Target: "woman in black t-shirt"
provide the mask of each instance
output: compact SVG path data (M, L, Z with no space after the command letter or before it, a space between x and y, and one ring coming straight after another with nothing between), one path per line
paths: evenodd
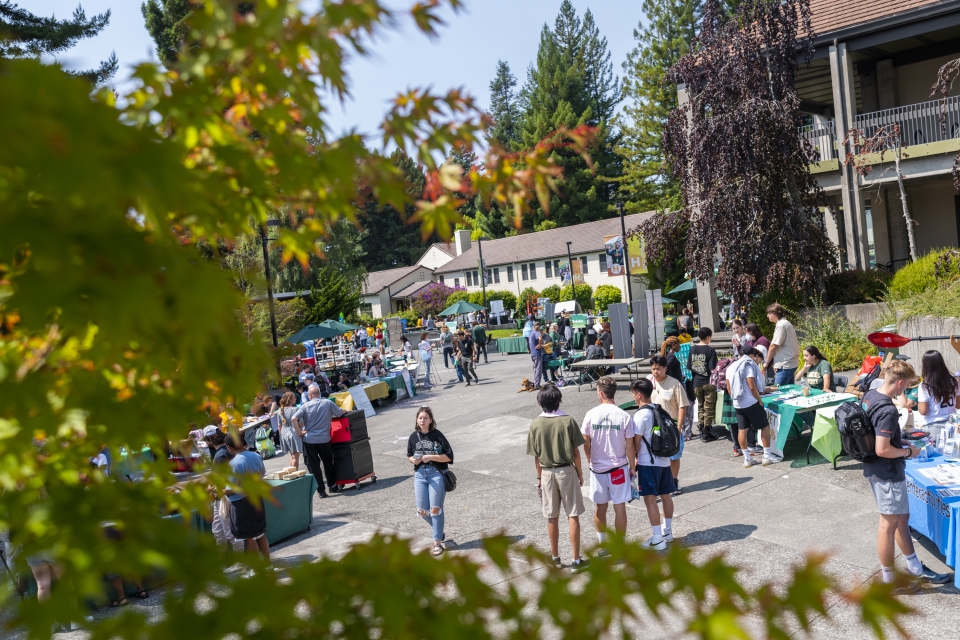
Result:
M437 429L432 410L425 406L418 410L416 419L415 430L408 440L408 459L414 466L414 485L418 514L432 526L434 545L432 554L437 557L444 552L443 542L445 539L443 506L446 492L444 474L453 460L453 453L449 443L442 433Z

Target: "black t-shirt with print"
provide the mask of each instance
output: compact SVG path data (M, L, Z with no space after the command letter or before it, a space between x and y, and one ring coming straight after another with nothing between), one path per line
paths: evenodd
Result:
M470 336L465 336L460 342L460 350L461 354L465 357L472 357L474 354L474 341Z
M424 434L416 430L411 434L408 440L407 456L412 457L418 452L424 455L441 455L446 454L452 463L454 458L452 450L448 441L439 430L435 429ZM442 462L431 462L426 463L441 471L446 470L450 463ZM415 468L419 468L419 463Z
M870 416L876 437L888 437L892 447L900 449L903 445L899 420L899 413L895 405L891 404L878 409ZM868 478L872 477L881 481L898 482L905 481L905 458L884 458L878 457L875 461L863 463L863 475ZM883 400L890 401L888 397L876 390L870 390L864 396L861 402L861 406L865 412L872 406Z
M690 354L688 360L688 368L692 373L693 387L699 387L708 385L711 372L716 368L718 360L716 352L713 348L707 345L693 345L690 350Z

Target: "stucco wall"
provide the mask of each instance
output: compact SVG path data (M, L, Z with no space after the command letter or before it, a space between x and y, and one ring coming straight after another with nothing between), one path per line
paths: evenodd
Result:
M914 228L918 253L923 254L934 248L949 246L957 246L958 241L957 220L952 181L948 175L941 180L918 186L913 186L908 189L909 203L912 215L917 223Z
M960 335L960 322L955 318L944 318L926 317L924 318L914 318L901 322L899 328L901 335L912 338L916 337ZM914 341L900 349L900 353L911 357L910 362L919 374L921 366L922 356L925 351L935 349L943 355L949 369L953 372L960 370L960 354L953 350L948 340L934 341Z
M883 306L878 303L864 303L866 304L844 305L834 305L831 309L833 312L846 318L861 327L863 330L868 331L872 329L883 312ZM811 311L808 309L800 309L800 315L805 315Z
M898 105L906 105L935 100L938 96L930 98L931 88L936 79L937 70L944 64L958 57L954 54L934 59L907 65L896 67L897 83L897 93ZM957 95L960 90L960 85L955 84L950 95Z

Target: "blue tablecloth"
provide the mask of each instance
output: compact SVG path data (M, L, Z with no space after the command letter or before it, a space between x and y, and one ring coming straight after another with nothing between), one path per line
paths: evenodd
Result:
M956 568L960 544L960 496L943 496L938 490L947 488L935 484L931 479L919 473L920 469L934 467L948 460L939 454L934 454L930 461L923 462L912 460L906 462L906 472L910 514L909 523L912 528L932 541L945 557L945 562L949 567ZM960 589L960 574L955 573L954 585Z

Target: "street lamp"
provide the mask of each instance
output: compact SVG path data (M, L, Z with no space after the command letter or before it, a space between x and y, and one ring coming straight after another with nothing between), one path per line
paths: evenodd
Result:
M575 285L573 271L573 265L570 248L572 241L568 241L566 242L568 257L568 270L570 279L572 298L572 300L575 300Z
M270 267L268 255L268 237L266 231L266 227L275 227L281 224L279 220L271 219L266 220L265 225L260 227L260 231L267 289L270 314L271 330L273 344L274 348L278 346L277 328L276 324L274 302L272 287Z
M632 290L630 272L630 259L629 252L627 248L627 241L625 228L624 207L623 202L618 202L617 205L619 212L622 234L621 238L624 257L627 286L627 291L628 313L632 306Z
M485 290L486 278L486 270L482 255L482 243L483 237L481 236L477 238L478 245L482 291L483 306L487 307L487 302Z

